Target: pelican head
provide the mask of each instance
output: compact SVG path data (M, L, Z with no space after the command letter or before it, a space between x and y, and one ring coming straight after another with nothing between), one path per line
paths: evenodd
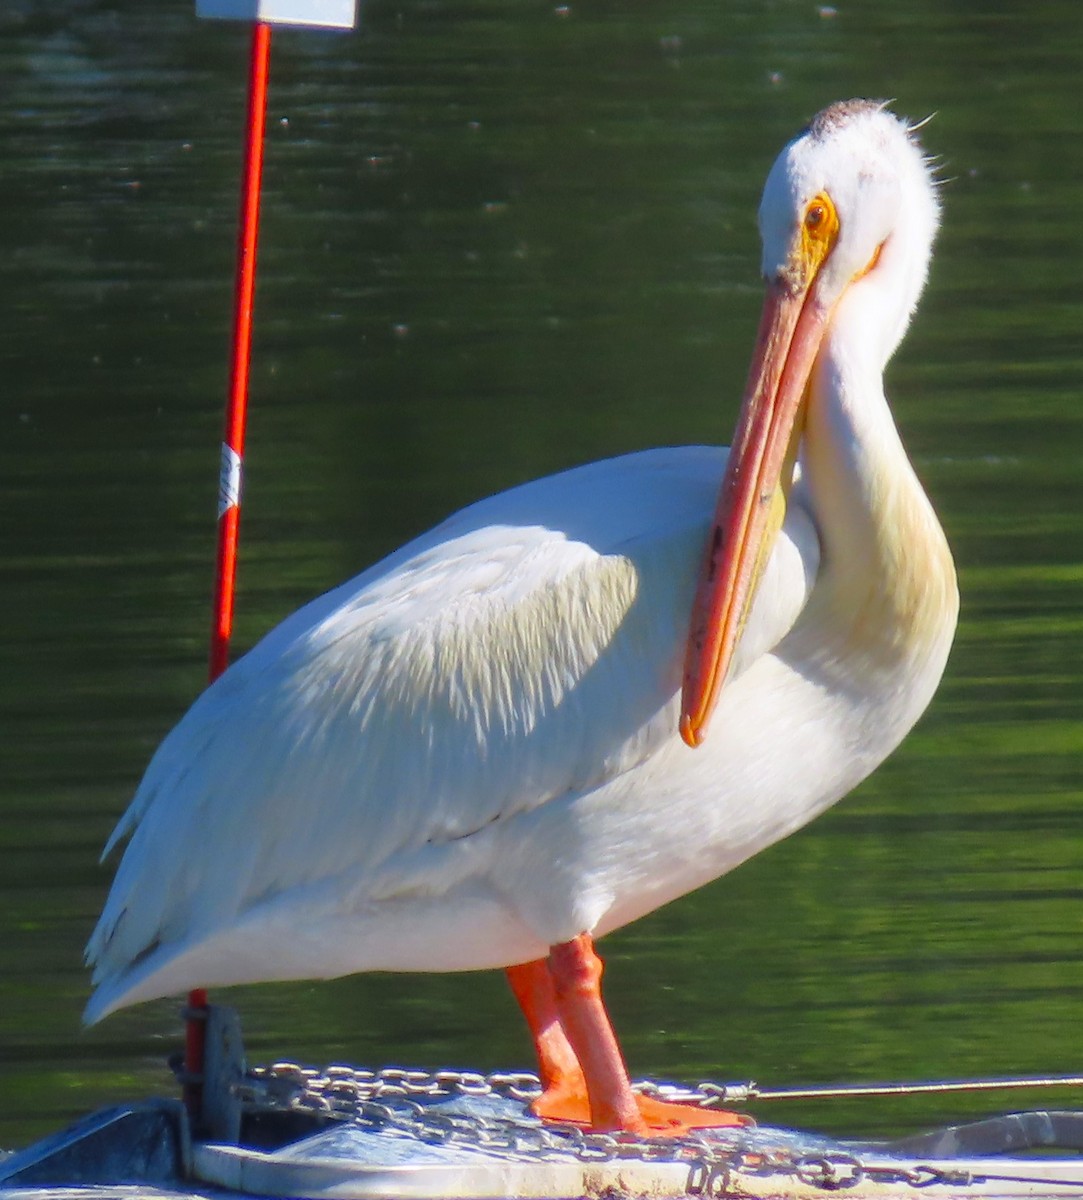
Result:
M892 115L880 101L850 100L825 108L779 155L766 182L759 213L767 294L748 381L695 600L687 648L680 732L690 747L700 744L732 662L733 653L783 517L806 413L810 375L834 325L847 329L844 353L860 357L878 373L903 336L925 280L938 218L938 204L927 163L914 137L914 127Z
M763 247L762 268L765 282L796 294L811 293L817 307L829 312L852 291L852 285L870 277L868 285L858 290L863 304L875 305L881 367L901 340L925 282L933 242L939 221L939 207L926 159L914 136L916 128L893 115L881 101L851 100L825 108L780 154L767 177L759 211L759 224Z

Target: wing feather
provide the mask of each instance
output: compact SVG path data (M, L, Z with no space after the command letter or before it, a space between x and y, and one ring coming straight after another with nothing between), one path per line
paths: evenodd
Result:
M263 900L343 875L388 874L389 865L428 844L448 843L570 792L585 792L640 762L673 733L674 722L658 720L678 691L688 608L725 453L700 447L643 453L595 464L475 504L352 581L307 605L279 626L205 692L161 745L107 849L131 836L88 954L98 980L122 970L166 942L193 939L237 920ZM803 607L816 568L815 532L788 522L748 623L736 669L783 638Z

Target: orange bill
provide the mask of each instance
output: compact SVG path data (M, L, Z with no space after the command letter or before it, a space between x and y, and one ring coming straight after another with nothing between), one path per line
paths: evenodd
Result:
M796 288L780 282L769 285L748 382L722 485L693 606L685 664L680 734L689 747L701 744L722 687L731 668L734 652L785 513L786 496L792 481L793 464L802 431L809 378L826 328L829 311L819 302L815 285Z

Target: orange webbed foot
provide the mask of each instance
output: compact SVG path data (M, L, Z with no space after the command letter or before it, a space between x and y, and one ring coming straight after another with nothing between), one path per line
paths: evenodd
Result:
M678 1137L695 1129L750 1126L756 1123L746 1114L662 1100L650 1095L635 1093L634 1098L640 1120L630 1132L643 1136L660 1137ZM562 1079L560 1084L549 1087L530 1105L532 1112L544 1120L575 1124L587 1130L593 1130L589 1101L584 1084Z
M755 1126L755 1120L746 1114L721 1109L707 1108L692 1104L661 1100L653 1096L637 1093L635 1097L637 1106L650 1135L656 1137L678 1137L690 1131L705 1128L738 1127Z

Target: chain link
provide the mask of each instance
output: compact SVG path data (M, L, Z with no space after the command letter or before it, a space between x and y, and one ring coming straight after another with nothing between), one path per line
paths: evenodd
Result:
M794 1173L799 1180L807 1184L826 1190L844 1190L858 1185L865 1179L865 1170L859 1160L850 1154L830 1152L825 1154L804 1156L798 1160L794 1167Z

